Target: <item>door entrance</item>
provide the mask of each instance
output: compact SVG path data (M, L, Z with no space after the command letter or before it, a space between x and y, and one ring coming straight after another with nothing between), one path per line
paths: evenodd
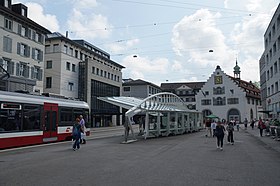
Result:
M58 104L48 103L44 103L43 114L44 119L43 122L43 142L57 141L57 136L58 118Z

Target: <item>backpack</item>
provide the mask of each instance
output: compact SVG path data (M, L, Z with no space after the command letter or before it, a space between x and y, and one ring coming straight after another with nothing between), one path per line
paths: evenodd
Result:
M73 136L78 136L79 131L77 126L75 124L73 127Z

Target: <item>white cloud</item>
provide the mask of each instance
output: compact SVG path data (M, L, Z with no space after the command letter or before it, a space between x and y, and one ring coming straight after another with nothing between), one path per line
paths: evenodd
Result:
M248 0L244 3L235 3L231 0L227 0L227 8L240 8L242 5L246 11L253 11L251 16L245 16L239 23L235 24L231 37L231 38L236 45L239 52L238 56L239 60L238 61L241 68L241 78L246 80L259 81L259 60L264 50L263 45L264 40L263 37L265 31L268 25L275 10L271 11L273 7L271 5L277 2L274 0L262 1L264 0ZM271 14L265 14L262 12L271 12ZM233 6L233 4L239 6L239 7Z
M179 55L189 59L188 62L182 65L186 68L191 68L194 66L206 67L208 66L213 68L217 65L221 65L226 69L229 65L229 61L232 61L234 58L234 51L229 48L226 44L226 39L221 30L217 28L215 20L222 16L218 13L214 14L205 9L201 9L192 15L186 16L175 25L173 29L173 36L172 40L173 46L174 51ZM214 51L212 54L208 52L210 49Z
M43 8L40 4L36 3L26 3L26 5L28 8L28 17L35 22L39 24L53 32L58 31L59 31L59 23L55 15L47 14L46 15Z
M97 37L100 38L107 38L111 35L111 30L107 28L112 28L113 26L108 22L107 18L99 14L97 15L93 13L89 14L86 14L77 9L73 9L73 11L67 22L70 30L77 37L79 37L89 39L93 39Z
M119 55L117 54L122 55L120 54L125 53L129 50L132 54L134 50L137 50L136 45L137 47L137 44L141 41L138 39L130 39L132 40L125 41L119 40L121 41L117 41L113 43L106 44L106 48L108 48L113 55Z
M75 0L73 1L74 7L76 7L78 9L89 9L94 8L98 6L98 4L96 0Z
M146 78L150 79L148 81L158 84L160 83L159 79L158 77L162 75L166 75L162 77L165 77L168 73L168 68L170 65L168 59L164 58L160 58L154 59L152 60L146 57L136 56L138 57L128 56L123 59L122 64L125 68L123 71L124 74L123 77L128 78L128 77L134 79L142 79ZM160 82L165 81L166 80L160 80L162 81Z

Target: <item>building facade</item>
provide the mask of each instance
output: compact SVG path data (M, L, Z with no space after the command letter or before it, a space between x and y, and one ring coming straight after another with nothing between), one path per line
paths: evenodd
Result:
M261 96L262 105L267 114L266 116L274 118L280 117L280 4L279 4L266 31L264 35L264 51L262 56L259 62L260 74Z
M44 93L50 93L63 96L70 98L86 101L90 106L91 122L91 127L100 127L120 124L120 108L104 102L97 99L97 97L116 96L120 96L122 84L122 73L121 71L124 67L111 60L109 54L93 45L83 40L72 40L59 33L54 33L47 36L46 41L45 70Z
M248 120L257 119L263 115L260 112L262 109L260 101L260 90L251 82L247 82L240 79L240 69L236 61L236 65L234 68L234 77L230 76L224 73L218 65L216 69L207 81L203 86L196 96L197 106L198 111L202 112L204 118L208 115L213 114L217 116L221 119L228 121L233 119L242 122L247 118Z
M161 88L163 92L170 92L175 94L181 98L185 103L188 107L188 108L192 110L196 110L196 100L195 96L197 93L205 83L206 82L187 82L183 83L163 83L161 84Z
M129 79L125 79L124 81L123 79L122 90L122 96L128 97L145 98L146 98L154 94L161 92L161 88L153 83L138 79L136 80Z
M0 51L0 90L9 91L23 91L41 93L43 92L43 79L44 65L45 35L51 33L50 31L28 18L28 7L20 3L18 4L12 4L12 0L0 0L0 36L1 40Z

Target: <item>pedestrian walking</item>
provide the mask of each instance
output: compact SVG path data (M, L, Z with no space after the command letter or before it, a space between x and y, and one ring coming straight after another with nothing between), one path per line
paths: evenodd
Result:
M72 133L72 140L74 141L73 145L73 149L74 151L80 149L80 145L81 131L80 119L78 118L77 117L73 126Z
M253 118L251 121L250 127L251 125L252 131L254 128L255 120Z
M212 136L211 125L211 120L209 119L207 119L205 123L206 131L206 135L205 135L207 138L209 133L209 136Z
M79 122L81 126L81 138L80 143L82 144L86 144L86 138L85 140L86 136L86 131L85 120L83 119L83 115L81 115L79 116L80 122Z
M245 118L244 123L245 130L247 130L248 121L247 118Z
M262 119L260 117L258 123L258 128L260 132L260 137L264 136L263 135L263 131L266 127Z
M215 137L215 133L216 127L217 124L215 120L213 120L211 124L211 128L212 132L214 138Z
M233 137L234 125L232 122L229 122L226 128L228 134L227 139L228 143L233 145L234 143Z
M217 149L223 150L223 143L225 128L222 124L221 126L221 122L219 121L218 120L215 132L215 136L217 137Z
M239 120L236 120L235 123L237 130L238 132L240 128Z

